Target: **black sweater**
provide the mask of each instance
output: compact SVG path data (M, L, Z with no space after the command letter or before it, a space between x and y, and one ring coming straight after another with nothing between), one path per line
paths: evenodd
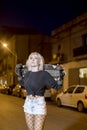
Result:
M28 96L29 95L33 94L31 95L35 96L33 95L44 96L44 94L46 86L51 87L49 88L53 88L57 90L62 86L60 85L58 85L58 84L54 79L47 71L43 71L33 72L28 71L25 75L24 77L20 78L19 79L20 84L26 88Z

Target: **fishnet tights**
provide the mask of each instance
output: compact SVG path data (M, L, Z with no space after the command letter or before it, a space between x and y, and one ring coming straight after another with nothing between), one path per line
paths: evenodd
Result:
M29 129L30 130L43 130L45 119L46 115L33 115L26 113L25 112L25 117L27 125Z

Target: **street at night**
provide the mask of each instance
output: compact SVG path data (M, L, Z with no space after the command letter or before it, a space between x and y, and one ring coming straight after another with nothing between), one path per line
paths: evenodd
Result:
M59 108L58 108L54 102L47 101L48 113L45 125L44 130L80 130L84 129L83 130L87 129L87 112L79 113L81 112L79 112L75 109L65 107ZM13 96L11 96L0 94L0 130L28 130L27 126L26 125L23 109L23 106L22 108L24 101L24 99L15 97Z
M46 113L46 108L45 106L47 103L47 115L44 127L44 130L87 130L87 0L77 0L43 1L32 1L10 0L9 2L6 0L1 1L0 16L0 77L0 130L27 130L32 129L34 130L43 129L43 125ZM51 100L47 100L45 105L43 94L46 99L50 98ZM73 108L64 106L62 105L73 106ZM26 121L24 111L30 114L26 114ZM25 102L26 94L28 100ZM83 113L83 111L86 107L86 109ZM33 114L39 114L34 116Z

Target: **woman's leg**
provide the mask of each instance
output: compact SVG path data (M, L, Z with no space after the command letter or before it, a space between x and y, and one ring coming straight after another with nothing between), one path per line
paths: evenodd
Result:
M34 115L26 113L25 112L25 117L27 125L29 129L30 130L34 130Z
M45 121L46 115L34 115L34 130L43 130L44 125Z

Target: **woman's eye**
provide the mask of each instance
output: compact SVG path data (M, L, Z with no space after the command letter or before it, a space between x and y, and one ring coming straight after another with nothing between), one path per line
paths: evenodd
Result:
M35 59L38 59L36 56Z
M30 60L32 60L32 57L30 57Z
M30 60L38 60L38 57L36 56L32 57L30 57Z

